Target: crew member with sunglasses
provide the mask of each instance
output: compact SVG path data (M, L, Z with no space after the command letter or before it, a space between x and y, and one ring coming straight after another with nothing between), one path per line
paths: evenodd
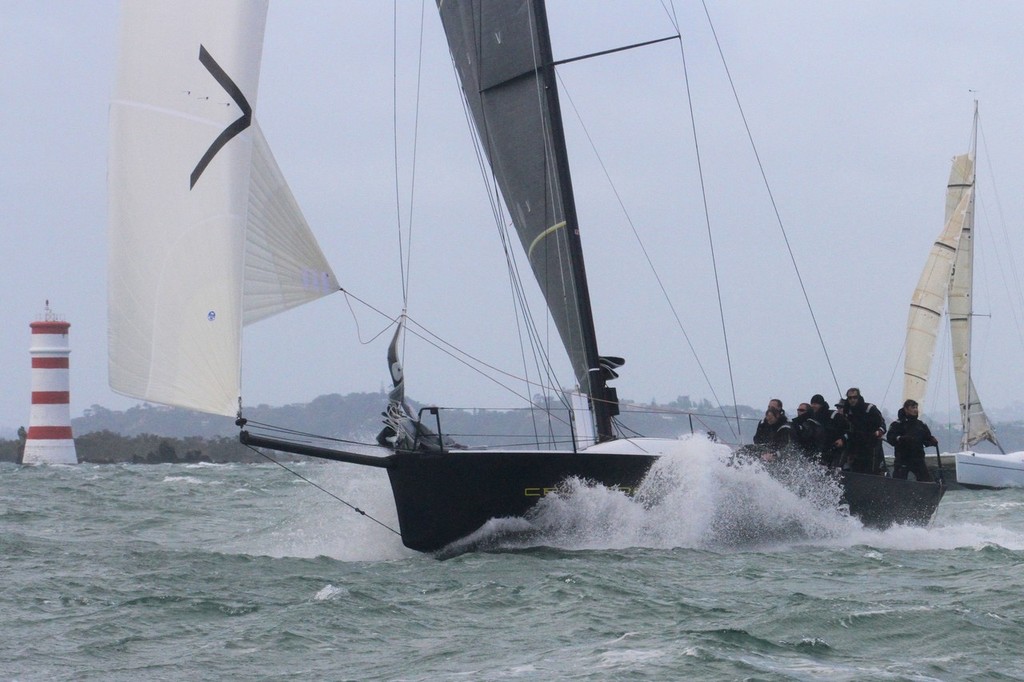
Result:
M884 419L879 409L874 405L864 401L859 388L851 387L846 394L846 402L845 415L849 423L848 440L846 446L847 462L851 471L859 473L885 474L885 464L884 455L881 451L881 443L886 431Z

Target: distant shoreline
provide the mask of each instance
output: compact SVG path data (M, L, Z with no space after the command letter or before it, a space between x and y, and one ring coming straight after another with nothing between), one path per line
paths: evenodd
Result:
M238 444L238 429L233 418L150 404L141 404L120 412L94 405L71 423L81 461L225 462L262 460L259 455ZM244 408L246 417L253 423L269 424L308 434L371 443L380 429L388 395L383 392L321 395L311 402L274 407L261 405ZM696 401L682 395L676 400L664 405L623 401L619 422L630 432L649 436L675 438L693 432L715 432L722 441L731 444L749 443L763 410L747 406L727 407L724 412L706 400ZM538 411L509 409L475 410L441 407L443 430L467 446L493 445L512 435L520 442L532 442ZM1024 451L1024 408L1019 419L993 424L1006 451ZM944 452L959 450L959 425L927 419ZM9 461L18 446L18 430L3 429L0 434L0 461ZM551 427L556 439L567 438L567 419ZM535 402L542 405L546 398L535 395ZM423 406L410 399L414 410ZM786 410L795 415L795 405Z

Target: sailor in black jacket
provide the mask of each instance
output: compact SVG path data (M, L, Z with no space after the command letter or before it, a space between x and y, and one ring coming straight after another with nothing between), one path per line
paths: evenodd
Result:
M859 389L851 386L846 395L846 416L849 423L849 438L847 442L847 458L851 471L862 473L883 473L875 451L881 450L881 441L886 431L884 419L877 407L864 401ZM884 466L884 457L880 463Z
M827 402L821 394L815 394L804 412L800 413L792 422L793 438L807 457L813 461L830 466L839 466L836 455L846 443L847 422L844 417L828 408ZM800 404L802 408L808 404Z
M790 425L784 413L776 407L769 407L765 413L765 417L758 426L753 439L754 444L762 454L762 458L770 460L776 458L782 450L788 446L791 438Z
M928 426L920 420L918 404L912 400L907 400L898 414L898 420L890 425L886 439L894 448L894 478L906 479L909 472L913 472L917 481L932 481L925 462L925 445L938 445L937 439L932 435Z

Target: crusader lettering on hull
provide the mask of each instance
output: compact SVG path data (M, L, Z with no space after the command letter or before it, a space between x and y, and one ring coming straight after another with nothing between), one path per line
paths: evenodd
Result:
M528 487L524 489L524 497L542 497L557 491L559 487ZM614 490L619 491L631 496L635 493L636 489L634 487L619 485L606 486L610 490Z

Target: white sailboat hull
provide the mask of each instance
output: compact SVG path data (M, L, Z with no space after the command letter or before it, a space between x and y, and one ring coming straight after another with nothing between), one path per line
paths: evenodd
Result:
M1004 454L986 454L969 452L955 453L957 483L970 488L993 488L1024 487L1024 452L1015 452Z

